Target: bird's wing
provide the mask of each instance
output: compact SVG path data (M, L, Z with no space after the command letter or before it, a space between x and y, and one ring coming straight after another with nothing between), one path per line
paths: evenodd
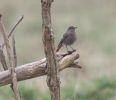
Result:
M68 37L68 33L65 33L63 36L62 41L61 39L62 42L66 40L65 39L69 38Z
M69 35L65 33L63 36L63 37L59 43L56 51L57 53L62 46L63 44L63 42L68 36Z

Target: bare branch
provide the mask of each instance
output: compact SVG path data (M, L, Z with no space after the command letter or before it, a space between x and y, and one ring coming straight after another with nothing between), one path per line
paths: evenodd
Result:
M10 68L11 66L11 81L12 79L11 87L15 95L16 99L16 100L20 100L20 95L19 94L17 81L16 76L15 70L14 72L15 68L14 67L18 66L16 65L17 61L16 63L17 59L16 61L16 54L15 45L14 34L12 37L12 42L13 54L12 52L10 43L7 35L4 28L2 23L1 22L1 18L0 20L0 29L4 39L4 43L6 47L8 57ZM16 24L11 31L9 35L9 38L10 36L18 24Z
M21 17L18 21L14 26L8 35L8 39L12 34L13 32L23 19L24 17L25 16L21 16Z
M11 85L15 94L15 96L16 100L20 100L20 95L18 87L17 79L16 76L15 69L12 67L10 70L11 73L12 85Z
M13 64L11 68L11 76L12 82L11 86L14 92L16 100L20 100L21 98L20 97L20 93L18 87L17 79L16 75L15 68L17 65L17 58L15 44L15 39L13 34L12 37L12 53L13 51L12 56L12 64Z
M12 61L11 50L10 45L7 34L6 35L5 29L1 21L2 14L0 17L0 29L1 33L3 36L4 42L6 45L5 44L7 53L8 56L8 59L10 67L12 66Z
M15 70L17 76L17 80L20 81L36 77L39 77L47 74L46 71L46 60L45 58L39 61L34 62L20 66L16 67ZM72 63L73 65L75 61L79 58L79 54L75 53L73 53L71 54L66 56L62 58L62 56L61 56L62 54L59 54L57 59L59 59L59 71L61 71L66 68L72 68L71 65L72 67ZM9 70L5 71L0 72L0 86L3 86L11 83L12 82L11 79L11 74Z
M16 67L17 65L17 57L15 44L15 38L13 34L12 36L12 48L13 54L12 52L13 59L12 57L13 61L13 67Z
M42 16L43 24L42 22L43 28L43 38L44 48L45 54L47 61L47 84L49 88L51 96L51 100L60 100L60 78L58 78L58 64L56 59L56 55L54 41L53 33L52 29L51 25L52 27L51 18L51 7L53 0L41 0L42 10Z
M0 61L2 65L4 70L7 70L8 68L6 63L5 56L4 54L2 45L0 45Z
M23 15L13 27L8 35L8 38L10 38L10 37L16 28L20 23L23 19L24 17ZM5 43L3 43L2 45L4 48L5 44Z

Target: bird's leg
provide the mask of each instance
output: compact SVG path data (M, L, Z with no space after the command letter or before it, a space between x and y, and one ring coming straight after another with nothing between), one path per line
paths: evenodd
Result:
M66 47L67 52L69 52L68 49L67 45L65 45Z
M46 61L45 70L46 74L48 70L48 69L47 65L48 67L48 63Z
M72 51L77 51L74 49L73 48L70 44L70 49L71 47Z
M67 54L71 54L73 52L68 50L68 46L66 44Z

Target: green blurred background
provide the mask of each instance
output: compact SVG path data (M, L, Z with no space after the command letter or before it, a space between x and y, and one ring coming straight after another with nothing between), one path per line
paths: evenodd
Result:
M77 49L77 50L80 55L79 63L83 66L83 69L66 69L60 73L61 83L61 96L62 100L116 100L116 78L115 80L116 72L116 32L116 0L53 0L55 1L52 6L52 18L53 28L55 40L56 47L63 34L70 25L78 26L77 32L78 38L77 42L72 46ZM3 21L5 26L8 33L13 26L20 17L22 15L24 15L24 19L20 25L17 28L14 33L15 33L17 51L18 61L18 65L20 65L38 60L44 57L44 53L42 39L42 31L41 24L42 26L41 11L41 7L40 0L0 0L0 11L3 15ZM46 76L40 77L24 81L19 83L20 90L23 100L50 100L49 92L48 88L46 84ZM3 87L0 87L0 100L14 100L14 95L8 85ZM63 47L61 51L67 51ZM0 42L2 42L1 35L0 36Z

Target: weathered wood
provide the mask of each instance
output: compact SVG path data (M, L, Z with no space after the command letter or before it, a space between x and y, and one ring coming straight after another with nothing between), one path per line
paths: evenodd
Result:
M14 34L11 36L12 42L12 46L11 44L12 50L12 54L11 52L12 56L12 62L11 75L12 82L11 86L15 95L16 100L21 100L20 96L20 92L19 91L17 79L16 75L15 68L17 65L17 58L15 45L15 41Z
M44 48L45 54L47 61L47 84L49 88L51 96L51 100L60 100L60 78L58 78L58 64L56 59L56 55L54 41L53 33L52 29L51 16L51 7L53 0L41 0L42 6L42 12L43 28L43 38Z
M0 61L4 70L7 70L8 69L5 57L3 50L2 44L1 46L0 44Z
M17 76L17 80L20 81L30 79L35 77L39 77L47 74L46 71L46 60L44 57L44 59L34 62L19 66L15 68L15 71ZM78 64L76 67L72 65L76 64L74 63L79 57L79 53L78 55L75 51L75 53L73 53L69 55L63 56L65 57L61 56L64 54L58 54L58 58L56 59L59 59L59 71L61 71L66 68L70 68L68 67L72 68L74 67L75 68L80 68L80 67ZM8 70L0 72L0 86L2 86L12 83L11 78L11 72Z
M1 46L0 53L0 60L3 66L4 70L8 69L6 64L4 53L3 53L2 49L5 45L8 58L9 66L9 67L11 70L11 81L12 79L11 87L15 95L16 100L20 100L20 93L18 87L17 79L15 71L15 67L17 66L17 58L16 54L15 41L14 34L13 36L12 34L15 29L20 22L22 21L23 17L19 20L17 24L14 26L8 36L7 34L4 27L2 23L1 17L3 16L0 14L0 29L1 33L3 36L4 42ZM9 37L12 35L12 45L10 45L10 42Z
M12 88L15 95L16 100L21 100L20 96L19 87L18 89L18 84L16 76L15 69L13 67L10 69L11 73L11 77L12 81L11 88Z
M0 16L0 31L3 37L4 42L6 47L7 57L8 55L8 62L10 63L8 63L11 68L12 66L12 57L11 53L11 51L12 53L10 44L7 33L6 34L4 26L1 20L2 16L1 14Z
M13 27L8 35L8 37L9 39L16 28L20 23L23 19L24 17L25 16L21 16L21 17L18 21Z

